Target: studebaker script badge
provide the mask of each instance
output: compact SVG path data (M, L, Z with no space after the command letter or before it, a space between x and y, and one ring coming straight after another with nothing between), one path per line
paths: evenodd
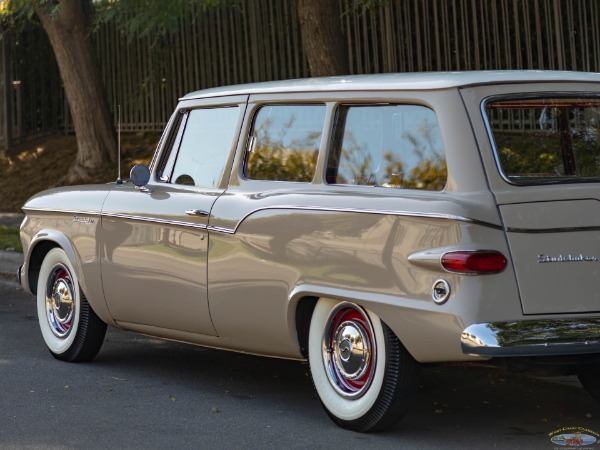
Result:
M73 216L73 222L75 222L87 224L95 224L95 220L91 218L87 217L75 216Z
M575 262L597 262L599 257L593 256L584 256L583 254L575 255L568 254L566 257L561 254L557 256L551 256L540 254L538 257L538 263L552 263Z

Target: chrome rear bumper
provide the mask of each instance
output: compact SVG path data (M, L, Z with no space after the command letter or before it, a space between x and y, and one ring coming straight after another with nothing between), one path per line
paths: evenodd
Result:
M533 320L509 322L500 322L473 324L465 329L461 336L461 347L464 354L477 356L496 357L566 355L600 353L600 319L571 320Z

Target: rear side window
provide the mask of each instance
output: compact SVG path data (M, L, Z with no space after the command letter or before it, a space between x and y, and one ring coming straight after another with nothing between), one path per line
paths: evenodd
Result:
M600 179L600 142L599 138L600 110L600 99L556 97L539 97L537 98L520 98L491 101L486 104L485 110L495 146L496 156L502 172L507 180L516 184L536 184L566 182L597 181Z
M244 174L248 179L261 180L311 182L315 173L317 158L323 131L326 110L325 105L268 105L260 108L255 117L251 136L249 142Z
M447 177L446 159L437 118L434 112L427 107L415 105L343 105L338 108L326 176L326 181L330 184L343 184L373 186L391 188L404 188L430 190L443 190Z

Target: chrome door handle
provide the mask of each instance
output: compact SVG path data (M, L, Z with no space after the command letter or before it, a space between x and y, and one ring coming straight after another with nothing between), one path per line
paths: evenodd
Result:
M204 217L209 216L209 212L203 210L195 209L190 209L185 211L187 215L199 216Z

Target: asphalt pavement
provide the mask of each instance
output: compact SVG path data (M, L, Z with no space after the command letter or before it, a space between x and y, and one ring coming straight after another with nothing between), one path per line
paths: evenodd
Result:
M18 252L0 251L0 396L3 406L0 410L0 449L38 448L51 449L108 448L219 448L279 449L329 448L342 445L346 448L409 448L414 449L503 448L556 449L551 437L579 430L600 437L600 406L584 390L575 377L539 379L470 367L424 366L419 393L409 413L399 426L387 433L364 435L348 432L334 426L326 417L312 388L306 364L219 351L159 340L109 328L104 346L95 361L89 364L69 364L56 361L48 353L40 336L34 297L24 292L15 282L15 274L24 257ZM22 219L0 215L0 224L9 219L18 225Z
M407 415L398 426L388 432L364 435L343 430L328 420L312 387L307 363L266 358L209 349L160 340L110 328L99 354L92 363L66 363L55 360L48 352L39 331L35 299L11 281L0 280L0 449L5 450L137 449L290 450L343 448L347 450L384 449L438 450L457 449L555 449L551 437L573 430L596 436L600 431L600 407L581 387L472 367L423 366L418 394Z

